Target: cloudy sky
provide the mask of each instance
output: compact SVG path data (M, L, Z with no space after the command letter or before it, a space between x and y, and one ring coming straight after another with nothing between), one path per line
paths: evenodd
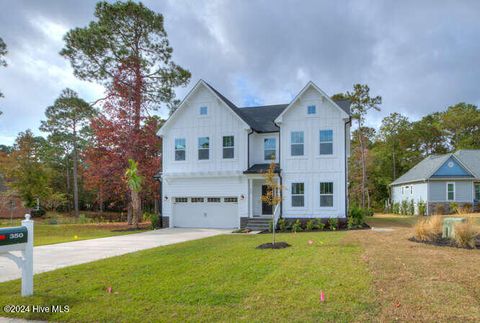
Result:
M480 105L480 1L312 1L254 0L240 1L158 0L144 2L148 7L165 15L165 27L174 50L174 61L193 72L189 87L176 90L180 99L199 78L205 79L239 106L262 104L287 103L310 79L329 94L351 90L353 83L367 83L371 88L371 93L383 96L382 112L369 115L371 125L377 125L385 114L396 111L416 119L424 114L444 109L459 100ZM0 144L11 144L19 131L30 128L36 133L46 107L52 103L64 87L71 87L89 102L101 97L104 91L98 84L79 81L73 75L69 63L57 54L63 46L62 36L71 28L84 26L93 19L95 1L56 0L28 1L0 0L0 35L8 45L8 67L0 69L0 89L6 96L0 100Z

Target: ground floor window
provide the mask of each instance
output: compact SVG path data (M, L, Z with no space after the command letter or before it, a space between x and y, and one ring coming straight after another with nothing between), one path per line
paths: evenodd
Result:
M474 184L475 192L475 199L478 201L480 201L480 183L476 183Z
M455 183L447 183L447 199L448 201L452 201L455 200Z
M304 205L304 183L292 183L291 193L292 199L292 207L303 207Z
M321 182L320 185L320 207L333 207L333 182Z

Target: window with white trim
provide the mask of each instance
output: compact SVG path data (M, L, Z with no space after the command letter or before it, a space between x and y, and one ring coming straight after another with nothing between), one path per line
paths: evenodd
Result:
M304 132L302 131L292 131L291 134L291 156L303 156L304 154Z
M184 203L188 202L188 198L186 197L175 197L175 203Z
M199 109L200 116L201 115L207 115L208 113L208 107L206 106L201 106Z
M208 160L209 158L209 137L201 137L199 138L198 139L198 159L201 160Z
M175 138L175 161L184 161L186 158L186 142L185 138Z
M333 153L333 130L320 130L320 134L319 138L320 144L319 151L320 155L332 155Z
M304 183L292 183L291 185L291 189L292 207L304 207Z
M265 138L264 141L264 160L275 160L276 156L276 138Z
M236 197L225 197L224 200L224 202L229 203L236 203L238 202L238 198Z
M321 182L320 185L320 207L333 207L333 182Z
M207 202L213 203L217 203L221 202L221 198L219 197L209 197L208 199L207 197Z
M447 183L447 200L450 201L454 201L455 199L455 183Z
M316 114L316 107L315 105L311 105L307 107L307 114L311 115L312 114Z
M234 157L234 136L223 136L223 158L226 159L233 159Z
M200 197L192 197L191 200L192 203L200 203L204 202L204 198Z

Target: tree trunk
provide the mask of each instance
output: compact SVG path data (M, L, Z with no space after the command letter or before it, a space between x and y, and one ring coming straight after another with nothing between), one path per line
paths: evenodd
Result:
M76 126L74 123L73 136L73 181L74 209L74 214L77 218L79 216L78 193L78 160L77 143L76 130Z
M366 196L365 192L366 182L366 171L365 158L365 154L363 140L363 134L361 130L361 125L359 122L359 131L358 129L359 136L359 140L361 152L361 157L362 177L361 186L362 204L362 208L365 208L365 202Z
M130 202L128 202L127 211L127 221L128 225L132 225L132 203Z
M99 198L98 196L99 202L99 207L100 213L103 213L104 211L104 205L103 194L102 190L99 190Z
M131 194L132 204L133 214L132 219L133 219L132 223L137 229L139 226L141 214L141 203L139 193L133 190L131 190Z
M66 184L67 208L67 212L70 213L71 213L71 207L72 205L71 200L71 196L70 175L70 170L69 157L67 154L66 159Z

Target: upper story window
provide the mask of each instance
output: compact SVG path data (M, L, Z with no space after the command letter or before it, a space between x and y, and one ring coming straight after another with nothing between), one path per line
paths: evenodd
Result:
M303 207L304 205L304 183L292 183L292 195L291 193L292 201L292 207Z
M175 138L175 160L178 161L182 161L186 159L186 142L185 138Z
M198 139L198 159L201 160L208 160L209 158L209 137L201 137L199 138Z
M455 183L447 183L447 199L448 201L452 201L455 200Z
M315 105L311 105L307 107L307 114L311 115L312 114L316 114L316 107Z
M234 136L223 136L223 158L226 159L233 159L234 157Z
M304 154L304 132L302 131L294 131L292 132L291 133L291 156L303 156Z
M201 106L199 110L200 110L199 113L200 111L200 115L207 115L208 113L208 107L206 106Z
M274 138L265 138L264 141L264 160L275 160L276 156L276 139Z
M333 207L333 182L321 182L320 185L320 207Z
M320 155L332 155L333 153L333 130L320 130Z

